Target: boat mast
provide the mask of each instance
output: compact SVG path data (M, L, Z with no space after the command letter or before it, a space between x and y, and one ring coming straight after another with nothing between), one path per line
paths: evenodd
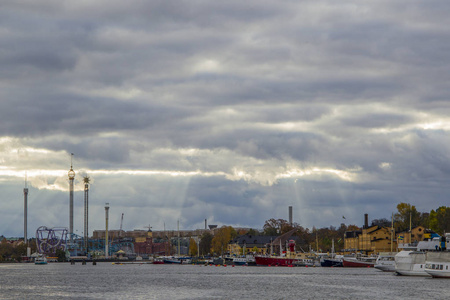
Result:
M335 255L334 254L335 250L334 245L334 239L332 239L332 250L331 248L332 252L331 256L333 259Z
M391 219L391 252L393 252L393 237L394 233L393 220L393 214L392 212Z
M410 204L410 231L409 229L410 237L410 244L412 244L412 219L411 221L412 217L411 206Z

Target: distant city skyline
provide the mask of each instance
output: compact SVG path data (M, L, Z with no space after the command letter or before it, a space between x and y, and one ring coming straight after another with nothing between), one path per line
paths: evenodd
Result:
M448 48L450 29L447 13L450 3L442 1L423 2L417 1L277 1L179 1L176 6L166 1L86 1L69 3L44 0L35 1L3 1L0 13L0 196L0 235L23 236L23 192L25 175L28 182L28 236L34 236L38 226L69 227L69 183L67 175L73 152L74 186L74 232L83 235L83 176L89 175L89 230L104 229L104 204L110 203L110 228L119 228L122 214L124 230L141 229L149 225L156 229L176 229L178 219L183 229L203 228L205 218L211 224L261 228L269 218L289 220L288 207L293 206L293 221L306 228L338 226L342 223L362 226L366 212L371 220L389 217L399 203L411 203L422 213L447 205L450 183L450 108L448 84L450 75Z

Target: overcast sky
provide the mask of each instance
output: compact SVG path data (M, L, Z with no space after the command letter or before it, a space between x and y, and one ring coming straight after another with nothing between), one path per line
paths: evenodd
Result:
M211 224L259 228L270 218L288 219L288 206L293 206L294 221L307 228L356 224L362 226L365 212L370 218L389 218L400 202L412 203L422 213L449 204L450 172L450 88L450 1L379 0L243 1L118 1L2 0L0 6L0 235L23 236L23 190L26 172L29 186L28 236L34 236L37 226L69 227L69 185L70 153L74 153L73 166L76 176L74 229L81 235L83 230L83 175L91 178L89 231L105 228L104 204L110 202L110 228L118 229L124 212L123 229L175 230L179 219L181 229L203 228L205 219Z

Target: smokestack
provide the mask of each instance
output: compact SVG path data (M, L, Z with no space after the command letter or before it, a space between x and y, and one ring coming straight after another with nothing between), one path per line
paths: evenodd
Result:
M289 223L292 227L293 223L293 217L292 206L289 206Z
M205 219L205 230L207 230L207 219Z
M109 249L108 248L108 228L109 210L109 203L106 203L105 206L105 222L106 226L105 235L105 258L108 258Z
M364 214L364 228L367 229L368 227L368 214L366 214L368 213Z

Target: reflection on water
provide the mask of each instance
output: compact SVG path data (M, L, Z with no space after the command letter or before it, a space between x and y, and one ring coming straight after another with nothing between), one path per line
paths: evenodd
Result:
M0 264L0 299L7 299L135 299L304 299L446 299L450 292L450 280L415 277L404 277L382 272L372 268L354 269L341 268L269 267L226 267L183 265L161 265L141 264L113 265L109 263L98 263L95 267L91 264L84 265L64 263L44 265L24 264Z

